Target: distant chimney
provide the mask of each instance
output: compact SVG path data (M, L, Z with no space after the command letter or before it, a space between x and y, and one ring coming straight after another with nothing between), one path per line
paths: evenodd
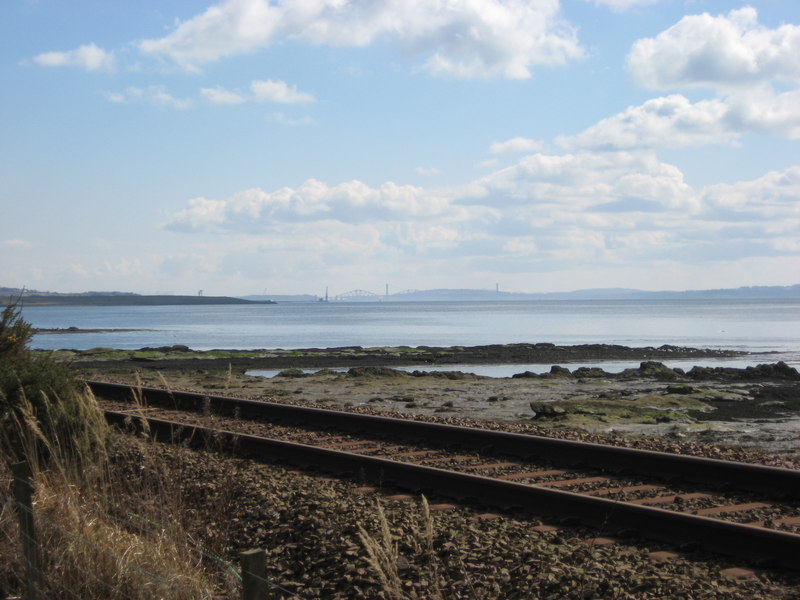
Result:
M203 295L203 291L201 288L199 291L198 289L197 295L200 297L204 296Z

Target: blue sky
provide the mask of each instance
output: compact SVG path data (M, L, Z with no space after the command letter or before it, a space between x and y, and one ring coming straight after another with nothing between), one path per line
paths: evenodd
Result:
M344 292L351 289L483 288L535 292L616 286L656 290L795 284L800 272L800 2L684 0L271 0L129 2L125 0L5 0L0 6L0 204L0 285L67 292L98 290L217 295Z

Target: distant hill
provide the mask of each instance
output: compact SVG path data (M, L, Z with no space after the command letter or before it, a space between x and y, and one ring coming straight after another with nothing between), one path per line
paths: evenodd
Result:
M468 289L448 289L414 290L387 295L375 294L343 294L347 297L331 296L331 301L366 302L421 302L444 301L523 301L540 300L547 301L570 300L629 300L714 299L800 299L800 284L790 286L761 286L730 289L697 290L683 291L647 291L624 288L609 288L589 289L566 292L538 293L508 292L492 290ZM315 302L323 299L315 295L305 294L301 295L244 296L243 298L253 301L271 299L281 302Z
M275 304L271 301L255 302L239 298L229 297L166 295L140 295L131 293L115 292L92 292L73 294L23 291L15 288L0 288L0 305L6 305L15 301L20 301L25 306L146 306L169 305L216 305L239 304Z
M635 300L706 299L800 299L800 283L792 286L773 286L743 287L732 289L697 290L683 291L647 291L623 288L610 288L590 289L567 292L539 293L519 293L490 290L431 290L407 292L400 294L390 295L384 298L389 301L450 301L463 300L467 301L534 300Z

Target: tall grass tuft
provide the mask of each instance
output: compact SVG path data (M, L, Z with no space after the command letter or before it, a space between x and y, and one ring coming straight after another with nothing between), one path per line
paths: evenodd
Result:
M402 541L408 556L403 556L400 550L398 537L392 534L389 522L380 503L377 504L378 533L372 536L362 525L358 524L358 535L366 554L366 561L377 576L385 596L392 600L418 600L422 598L441 600L458 597L477 600L479 596L469 582L470 578L466 568L461 562L455 569L449 567L437 552L433 519L428 501L422 495L419 518L410 522L403 530ZM468 588L460 595L446 593L448 576L466 582Z
M392 537L386 517L382 507L378 502L377 507L380 536L372 537L360 523L358 527L358 535L367 554L367 561L379 578L386 595L393 600L402 600L407 597L404 593L402 583L398 573L398 566L399 556L397 544Z
M5 308L0 319L0 598L26 590L22 547L8 464L26 459L33 473L36 538L44 588L41 596L54 599L211 599L214 595L217 569L207 569L201 554L191 542L181 521L180 491L169 480L165 467L146 443L112 435L91 392L77 383L68 366L57 364L48 357L35 355L28 348L33 329L22 320L18 307L14 304Z

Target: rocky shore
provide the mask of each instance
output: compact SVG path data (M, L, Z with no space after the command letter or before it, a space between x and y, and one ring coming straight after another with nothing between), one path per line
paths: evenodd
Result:
M563 346L546 343L531 344L504 344L475 346L429 347L380 347L376 348L350 347L235 351L225 350L195 351L181 345L125 351L100 348L83 351L60 351L65 357L87 368L102 367L110 362L131 368L180 369L200 367L207 368L231 368L237 371L256 369L315 368L363 366L421 366L419 367L462 364L554 364L581 361L610 360L661 361L670 359L719 358L742 356L745 352L720 349L702 349L664 345L657 347L630 347L618 345L598 344Z
M760 448L792 457L800 456L800 372L780 361L747 368L695 367L686 370L669 368L655 358L719 358L743 353L664 346L657 348L633 348L609 345L555 346L551 344L519 344L460 348L347 348L294 350L193 352L184 345L128 351L101 349L65 356L87 378L158 386L275 401L425 418L477 419L488 424L534 424L552 431L571 429L612 435L657 436ZM523 371L506 378L484 377L458 371L426 371L426 366L454 364L512 364L516 361L554 365L544 375ZM570 362L609 359L641 360L639 367L612 374L600 368L569 368ZM273 378L246 374L262 368L280 372ZM398 370L399 366L419 367L412 371Z

